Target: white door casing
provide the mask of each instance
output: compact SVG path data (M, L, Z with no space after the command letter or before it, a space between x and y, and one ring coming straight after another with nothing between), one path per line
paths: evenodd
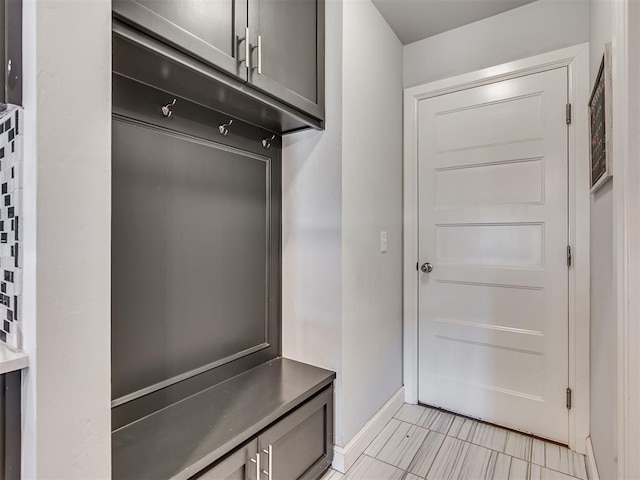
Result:
M568 415L565 402L568 383L568 276L567 255L568 233L568 133L565 114L567 99L567 67L421 100L418 107L419 216L419 261L432 263L434 271L419 275L419 401L562 442L568 443Z
M569 74L568 85L569 101L573 106L573 119L569 129L568 155L569 159L569 242L573 250L573 263L569 271L569 368L568 383L573 392L573 406L569 413L569 448L585 454L586 439L589 434L589 263L589 151L587 103L591 87L589 83L589 45L586 43L554 51L405 89L404 100L404 168L403 261L404 370L405 402L418 403L418 308L419 274L416 268L419 259L418 250L418 107L422 100L567 66Z

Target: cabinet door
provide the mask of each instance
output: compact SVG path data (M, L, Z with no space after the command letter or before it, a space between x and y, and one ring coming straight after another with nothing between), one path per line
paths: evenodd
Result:
M330 466L333 456L333 388L330 387L323 392L277 423L258 438L258 446L262 463L260 480L315 480Z
M257 457L257 440L254 440L234 453L221 462L189 479L192 480L256 480L257 476L257 469L259 466L255 461Z
M324 119L324 0L249 0L249 19L252 50L249 79L251 84L269 94L319 119Z
M247 19L247 0L113 0L113 10L116 17L135 26L183 51L243 80L247 80L247 71L245 63L245 49L244 38Z

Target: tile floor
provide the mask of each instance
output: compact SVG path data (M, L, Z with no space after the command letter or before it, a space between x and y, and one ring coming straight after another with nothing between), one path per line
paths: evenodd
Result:
M322 480L556 480L587 480L587 476L584 456L563 447L514 432L426 407L405 404L345 475L331 469Z

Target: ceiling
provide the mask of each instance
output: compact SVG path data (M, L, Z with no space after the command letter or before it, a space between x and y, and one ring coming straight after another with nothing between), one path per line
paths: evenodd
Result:
M530 3L535 0L372 0L376 6L403 44L411 43L506 11Z

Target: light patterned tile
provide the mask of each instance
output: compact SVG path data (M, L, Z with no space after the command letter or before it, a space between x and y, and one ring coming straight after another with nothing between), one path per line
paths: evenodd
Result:
M488 474L492 480L528 480L528 476L529 464L523 460L512 457L502 453L492 452L492 454L496 456L493 472L489 471Z
M471 441L475 432L478 422L474 420L456 416L453 421L448 434L449 435L465 441Z
M476 428L472 439L472 443L494 450L501 452L504 452L507 438L507 431L505 430L491 425L479 423Z
M510 470L509 475L509 480L528 480L529 470L530 464L523 460L516 458L512 458Z
M427 480L470 480L468 479L480 480L491 479L495 469L498 453L477 445L475 445L450 437L446 437L440 450L427 476Z
M413 474L407 472L406 475L403 480L422 480L421 478Z
M343 478L343 480L401 480L406 476L404 471L393 466L373 458L366 455L361 455L359 458Z
M421 426L440 433L447 434L455 417L455 415L442 411L426 407L426 411L421 420L420 426Z
M535 464L545 466L545 442L538 439L533 439L532 452L531 462Z
M531 464L531 480L576 480L576 478L544 467L536 464Z
M471 444L462 441L451 437L446 437L440 450L437 455L431 468L426 478L429 480L445 480L457 478L461 468L461 465Z
M408 469L412 473L422 477L426 476L437 454L440 449L445 438L445 435L430 430L427 436L412 461Z
M584 457L566 448L521 434L435 409L416 405L404 405L370 445L345 477L338 472L329 471L322 480L459 480L587 480Z
M565 447L535 439L533 439L532 463L546 467L554 471L562 473L585 480L587 479L586 466L584 456L572 451Z
M457 480L477 479L478 480L491 480L495 471L497 459L500 454L480 446L471 444L469 447L461 466Z
M382 431L371 443L367 448L364 453L374 457L379 453L391 437L395 431L401 424L399 420L392 418L385 427Z
M506 455L498 452L496 460L492 477L491 476L492 480L509 480L509 476L511 468L512 457Z
M427 416L429 412L427 408L419 405L404 404L398 411L394 416L396 418L402 421L414 424L414 425L423 426L424 420Z
M572 451L565 447L545 442L545 466L550 469L575 477L585 480L587 479L586 470L586 466L584 456Z
M455 417L448 434L462 440L470 442L518 458L529 461L531 454L532 439L528 436L497 427L461 417Z
M404 422L400 422L400 424L386 443L375 456L378 459L399 468L403 470L407 470L412 460L427 437L429 431L424 428Z
M333 469L329 469L322 478L321 480L342 480L344 476L341 472L337 472L339 471Z
M504 452L508 455L514 457L524 460L529 461L531 457L532 442L532 438L528 436L519 433L508 431Z

